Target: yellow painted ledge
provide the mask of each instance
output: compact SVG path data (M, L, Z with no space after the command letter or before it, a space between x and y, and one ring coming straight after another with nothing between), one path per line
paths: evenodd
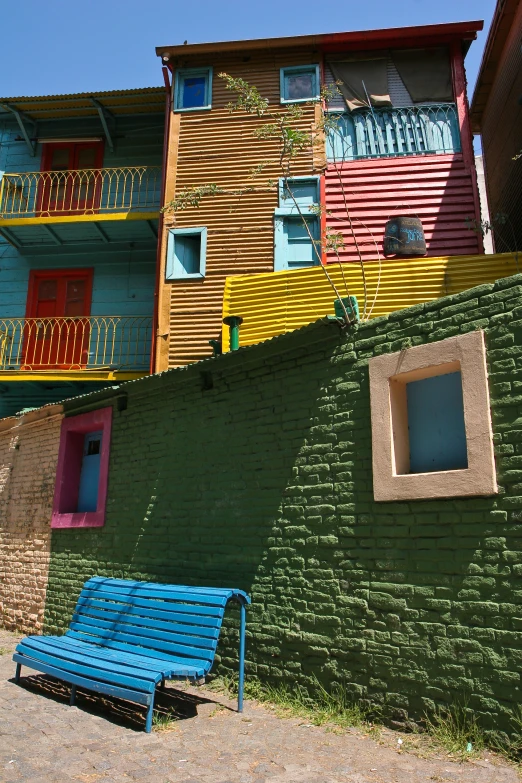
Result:
M516 274L522 270L522 254L506 253L487 255L430 257L364 262L365 282L358 263L345 263L341 270L338 264L328 265L328 271L341 296L355 295L358 300L362 319L373 318L429 301ZM317 266L299 270L226 277L223 304L223 317L231 315L240 316L244 319L240 329L240 346L250 345L298 328L327 315L333 315L335 294L322 268ZM222 331L223 351L229 351L229 329L225 326ZM364 282L367 292L365 309L364 302Z
M40 225L51 224L67 224L93 222L148 220L159 219L159 211L157 212L126 212L95 214L79 214L17 218L0 218L0 227L6 228L20 226Z
M123 381L134 380L149 375L149 372L113 371L101 370L97 371L73 370L67 370L59 371L52 370L48 371L0 371L0 382L5 381L27 382L31 381L62 382L78 381L85 382L102 382Z

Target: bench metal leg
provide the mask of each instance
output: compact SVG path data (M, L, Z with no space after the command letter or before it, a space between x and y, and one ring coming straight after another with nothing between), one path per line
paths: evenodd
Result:
M71 685L70 700L70 706L73 706L75 702L76 694L76 685Z
M238 695L238 712L243 712L244 671L245 655L245 641L246 619L246 608L244 604L241 604L240 611L240 639L239 662L239 672Z
M152 727L152 722L154 706L154 694L152 694L150 706L148 708L146 720L146 724L145 731L150 734Z
M165 690L165 682L166 684L165 678L162 678L161 682L160 687L161 690Z
M15 683L18 684L19 684L20 680L21 664L19 663L17 663L16 668L15 679Z

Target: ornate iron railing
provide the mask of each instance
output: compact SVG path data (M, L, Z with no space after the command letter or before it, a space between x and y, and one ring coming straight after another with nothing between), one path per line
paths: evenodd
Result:
M327 134L327 155L329 161L341 161L358 159L459 152L461 147L457 110L455 104L430 105L383 109L364 109L338 114L331 112L330 117L334 125Z
M149 366L152 318L143 316L91 316L85 317L37 318L14 318L0 319L0 371L91 370L97 369L124 370L147 370Z
M121 212L157 211L160 206L161 166L139 166L130 167L18 173L5 173L0 182L0 215L2 219L78 214L102 214Z

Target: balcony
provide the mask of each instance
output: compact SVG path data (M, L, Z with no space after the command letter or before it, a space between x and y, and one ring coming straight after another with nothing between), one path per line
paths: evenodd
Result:
M35 318L16 318L0 319L0 380L114 380L128 380L148 373L149 367L152 325L152 318L145 316L91 316L85 317Z
M155 241L157 237L157 220L159 216L161 193L161 166L137 166L131 167L14 173L5 173L0 181L0 233L12 244L19 247L47 244L66 244L82 242ZM122 233L120 221L133 221L133 228ZM35 233L34 226L40 226L40 233Z
M461 150L458 116L455 104L429 104L431 105L386 109L365 109L339 114L333 114L335 125L328 133L327 144L327 154L329 162L340 162L368 158L380 158L416 155L455 153Z

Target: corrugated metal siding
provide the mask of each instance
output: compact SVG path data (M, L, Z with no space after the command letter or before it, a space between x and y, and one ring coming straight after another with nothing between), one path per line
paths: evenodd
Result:
M482 137L490 215L494 220L497 213L504 213L508 218L508 224L497 226L495 232L496 248L500 250L522 248L522 158L514 162L513 157L522 150L522 49L521 45L522 33L522 3L520 3L491 89L490 96L482 117Z
M258 275L227 277L223 305L223 317L232 314L244 317L240 332L240 346L250 345L303 326L334 311L335 294L327 280L323 268L315 268ZM451 294L520 272L515 256L511 254L498 254L418 259L365 263L365 271L368 296L367 313L375 317ZM329 272L342 296L357 295L362 314L364 310L363 286L360 265L348 264L343 267L346 287L339 266L329 266ZM228 328L223 328L223 343L225 351L229 349Z
M468 228L464 218L474 218L474 200L471 175L464 165L461 154L381 159L368 159L329 165L326 172L326 209L332 213L327 219L328 225L343 234L345 249L340 254L343 261L357 261L358 257L353 237L350 231L343 194L343 189L363 259L370 260L375 258L377 245L381 253L385 224L389 217L397 214L416 215L422 220L427 243L428 256L473 254L479 252L478 236Z
M208 226L206 279L170 283L169 366L180 366L203 358L212 352L207 340L220 336L221 328L222 302L225 279L228 275L273 271L273 215L278 203L276 188L268 189L263 189L241 195L223 195L204 199L199 207L177 212L176 227ZM258 88L261 94L269 99L272 108L279 108L279 69L284 66L318 62L318 54L308 51L246 54L212 61L214 69L213 102L211 111L181 114L176 190L212 183L233 191L249 185L261 185L271 178L277 180L280 173L276 165L270 164L256 181L250 178L251 170L265 160L276 158L276 144L271 140L257 141L253 134L255 128L268 120L259 120L243 113L230 113L226 105L235 97L226 90L218 74L222 71L245 79ZM319 173L320 160L313 161L312 151L307 151L295 167L295 175ZM306 107L301 125L304 129L313 130L314 106ZM198 60L198 66L208 63Z

